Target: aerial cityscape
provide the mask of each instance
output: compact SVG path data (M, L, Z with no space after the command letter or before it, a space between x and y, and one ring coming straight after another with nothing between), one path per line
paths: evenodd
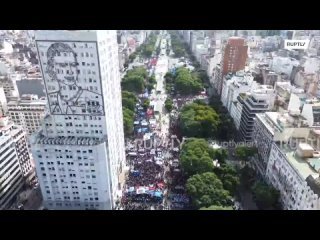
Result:
M320 210L320 30L0 30L0 210Z

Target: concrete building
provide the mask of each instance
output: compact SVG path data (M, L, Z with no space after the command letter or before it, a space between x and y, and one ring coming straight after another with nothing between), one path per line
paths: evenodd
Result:
M243 104L237 100L237 101L232 102L231 105L230 111L230 115L232 118L235 124L236 129L239 131L241 119L242 112L243 108Z
M290 109L290 111L282 112L283 113L275 112L270 112L260 113L256 114L256 117L254 125L253 137L253 141L258 151L258 158L255 158L253 162L257 171L258 171L260 175L265 177L267 169L271 149L274 142L288 142L290 138L298 136L302 136L307 137L309 132L309 128L306 119L301 116L299 109Z
M240 139L246 142L251 142L252 138L255 116L256 114L268 111L273 109L275 97L274 89L268 85L259 85L257 88L246 94L244 93L240 94L237 98L238 104L243 104L242 109L240 122L239 127Z
M248 47L250 49L254 49L258 48L261 44L262 38L261 40L261 36L257 36L251 35L253 36L249 36L246 38Z
M17 196L20 192L25 182L25 177L27 177L33 172L33 168L30 157L26 141L25 134L22 129L22 128L14 125L13 122L10 122L8 117L0 117L0 208L1 210L9 208L15 200Z
M200 30L196 30L198 31L192 31L190 45L191 50L194 55L195 55L197 45L204 45L205 43L205 32Z
M221 95L222 88L222 84L223 78L221 65L220 63L216 65L213 71L213 74L212 79L213 85L217 93L217 94ZM221 89L220 91L218 90Z
M304 89L305 92L309 94L308 95L315 97L317 96L318 90L319 74L320 72L315 73L307 73L304 71L300 70L300 71L296 73L294 80L294 84Z
M319 152L315 150L319 148L319 131L309 128L308 123L300 114L299 109L290 109L287 113L269 112L258 114L256 116L254 135L254 142L258 149L258 158L255 158L253 162L259 173L271 184L280 191L280 198L284 209L293 210L320 210L319 189L319 173L320 167Z
M7 106L7 102L5 94L3 88L0 87L0 116L6 116L8 111Z
M303 104L301 115L305 118L306 118L310 127L320 127L320 100L315 98L313 99L307 99Z
M290 76L292 72L294 66L296 67L300 64L298 63L300 62L295 59L286 57L274 56L272 60L272 62L271 69L277 73L284 73Z
M268 180L274 187L280 191L280 199L285 210L320 210L320 191L319 167L320 163L319 156L319 152L315 151L309 144L303 143L299 144L296 150L285 144L277 144L273 143L271 151L266 176Z
M41 127L42 123L45 113L46 104L46 100L39 100L37 95L22 95L20 99L16 101L10 101L8 104L8 109L9 115L12 121L17 125L22 126L25 132L30 135L36 131Z
M17 99L19 96L19 94L17 86L15 81L7 75L5 76L0 76L0 87L3 88L7 101L9 101L13 99Z
M220 51L215 51L215 52L214 56L209 59L208 70L207 68L207 73L209 77L209 80L212 86L216 85L215 84L214 80L214 73L216 68L219 63L220 65L221 60L221 56L222 56Z
M231 109L232 103L236 101L240 93L245 93L249 92L257 87L257 83L253 81L253 77L250 73L246 73L242 71L243 72L237 72L236 74L232 75L231 74L224 77L223 86L222 88L221 99L222 104L227 108L230 113Z
M295 87L289 82L276 82L275 85L275 91L276 95L275 104L276 110L282 112L289 109L288 108L290 102L293 98L295 96L298 98L302 99L307 97L303 89Z
M125 155L120 80L116 31L94 31L84 30L82 31L37 31L36 36L36 43L43 76L48 103L49 114L44 118L44 123L40 131L34 134L32 141L32 149L44 201L44 206L50 209L113 209L121 195L125 177Z

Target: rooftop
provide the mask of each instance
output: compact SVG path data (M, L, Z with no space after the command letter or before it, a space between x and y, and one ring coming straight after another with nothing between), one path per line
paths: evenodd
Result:
M32 100L28 101L24 100L16 100L12 101L9 101L7 105L10 106L14 107L25 106L30 106L28 107L35 106L33 107L45 106L46 104L46 100Z
M259 113L255 115L264 125L269 131L273 136L276 132L287 134L288 139L291 135L298 135L298 131L300 131L301 136L305 136L305 134L309 134L309 131L308 126L306 120L303 116L299 115L291 115L287 112L267 112L263 113ZM297 130L296 132L292 131L295 128L305 129L304 130ZM287 131L284 130L287 129Z
M81 146L81 145L85 146L89 146L98 145L104 142L107 142L107 137L104 137L100 139L98 139L91 137L73 137L75 136L69 137L60 136L56 137L47 137L43 135L41 130L35 135L34 136L34 144L38 144L55 145L77 145Z
M318 178L319 177L319 173L311 166L310 162L314 164L313 165L317 164L316 165L320 164L320 158L310 158L304 159L298 156L295 152L295 151L287 147L283 147L281 148L287 157L288 161L292 167L296 170L303 179L307 179L310 175L314 178Z

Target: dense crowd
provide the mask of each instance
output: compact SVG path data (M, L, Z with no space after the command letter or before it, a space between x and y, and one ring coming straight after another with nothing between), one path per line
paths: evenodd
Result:
M127 150L127 156L128 164L130 167L126 182L126 188L124 191L122 201L121 203L122 209L129 210L155 210L164 209L165 197L164 165L167 164L163 154L166 150L161 147L152 147L152 143L139 145L134 142L128 143ZM135 124L135 139L140 139L144 137L145 142L149 141L160 140L162 136L158 126L150 125L150 119L154 119L154 113L152 108L145 110L138 103L136 107ZM148 134L148 138L145 138Z

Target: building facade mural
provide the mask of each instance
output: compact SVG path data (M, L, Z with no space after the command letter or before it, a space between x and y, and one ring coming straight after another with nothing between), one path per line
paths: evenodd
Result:
M96 47L96 43L73 43L72 45L66 42L42 42L40 46L38 45L39 50L41 53L41 58L47 58L42 60L42 70L44 77L45 87L47 94L50 111L52 115L104 115L104 107L101 86L99 79L99 71L98 64L93 56L97 55ZM97 71L92 71L93 67L94 65Z

